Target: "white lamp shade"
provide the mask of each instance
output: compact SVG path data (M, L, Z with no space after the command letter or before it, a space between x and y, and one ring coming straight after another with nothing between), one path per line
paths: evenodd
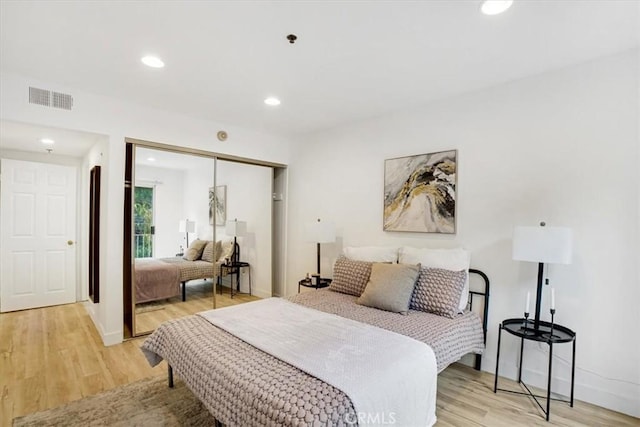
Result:
M335 242L336 238L335 224L331 222L316 221L308 224L307 229L307 240L312 242L323 243L330 243Z
M513 234L513 246L512 257L514 260L557 264L570 264L572 259L572 232L570 228L563 227L533 226L515 226Z
M232 220L234 221L227 221L225 231L226 235L231 236L237 237L244 236L247 230L247 223L244 221Z
M191 221L187 219L188 220L181 220L179 223L179 232L194 233L195 231L195 225L196 227L195 221Z

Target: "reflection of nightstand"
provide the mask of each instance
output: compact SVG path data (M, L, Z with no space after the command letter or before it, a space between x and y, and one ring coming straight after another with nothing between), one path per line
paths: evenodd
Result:
M324 288L329 286L333 279L327 278L320 278L316 279L306 278L299 281L298 286L298 292L300 292L300 288L301 286L313 288L318 289Z
M251 273L250 264L247 262L237 261L239 262L226 262L220 265L221 271L225 270L227 275L231 275L230 288L231 299L234 295L233 276L234 274L236 277L236 294L240 292L240 278L241 268L247 268L249 273L249 296L252 293L251 288ZM222 293L222 288L220 288L220 292Z
M533 329L533 321L520 318L505 319L499 326L498 344L496 360L496 366L494 388L494 393L500 390L518 394L522 394L531 396L546 415L546 420L549 421L550 413L550 400L555 400L569 403L573 408L574 394L575 367L576 333L570 329L560 325L544 321L540 321L540 325L538 330ZM546 401L546 411L538 401L537 397L545 398L542 396L533 395L528 386L522 380L522 361L524 346L524 340L536 341L541 343L545 343L549 346L548 363L548 371ZM521 339L520 346L520 362L518 372L518 383L523 385L527 392L521 392L503 389L498 388L498 372L499 364L501 335L503 330ZM551 398L551 386L552 372L553 350L554 344L561 343L572 343L573 349L571 367L571 389L570 400Z

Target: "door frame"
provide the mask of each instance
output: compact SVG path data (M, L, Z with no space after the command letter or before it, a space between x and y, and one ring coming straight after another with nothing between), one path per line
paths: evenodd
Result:
M213 188L217 186L217 161L221 160L259 166L269 167L287 175L287 165L279 163L260 160L203 150L144 140L129 137L125 137L125 162L124 185L125 195L124 199L123 256L123 326L124 339L134 338L138 336L148 335L152 331L139 334L135 333L135 320L133 304L133 287L134 279L133 264L134 260L133 253L133 220L133 196L135 185L135 148L140 147L167 151L182 154L187 154L210 158L214 161L214 167ZM279 276L286 284L286 234L276 236L272 232L272 246L274 239L282 239L282 244L278 246L283 249L284 253L278 254L272 254L272 276L274 268L282 271ZM216 291L214 282L214 309L216 306ZM213 227L213 240L216 241L216 227ZM286 183L283 189L281 185L277 186L282 192L286 192ZM274 197L272 197L272 209L274 209ZM284 216L286 222L286 203Z

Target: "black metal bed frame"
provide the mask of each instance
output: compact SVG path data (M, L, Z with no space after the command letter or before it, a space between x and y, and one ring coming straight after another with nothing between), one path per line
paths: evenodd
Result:
M486 343L488 324L488 311L489 307L490 285L489 277L483 272L477 269L469 268L469 274L473 273L479 275L483 280L485 284L484 292L475 291L469 290L469 310L472 310L473 306L473 300L474 294L484 298L484 303L482 319L483 327L484 343L486 349ZM482 354L476 354L474 368L479 371L481 370Z

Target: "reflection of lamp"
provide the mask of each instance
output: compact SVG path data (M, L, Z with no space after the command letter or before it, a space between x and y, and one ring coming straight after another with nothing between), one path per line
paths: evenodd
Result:
M323 222L318 218L316 222L310 223L308 227L308 240L317 243L317 274L320 275L321 253L321 243L334 243L336 238L335 224L330 222Z
M187 219L185 220L181 220L179 223L179 232L183 232L185 233L186 243L186 248L190 247L189 246L189 233L194 233L195 231L195 221L191 221Z
M570 264L572 256L572 236L571 229L564 227L546 227L543 221L539 227L527 226L518 226L514 228L512 259L522 261L538 262L538 276L534 328L537 334L539 329L544 263L565 264Z
M246 233L247 227L247 223L244 221L239 221L235 219L232 221L227 221L225 231L226 235L230 236L234 236L234 245L233 258L232 263L237 263L240 259L240 250L239 246L237 242L237 237L243 237Z

